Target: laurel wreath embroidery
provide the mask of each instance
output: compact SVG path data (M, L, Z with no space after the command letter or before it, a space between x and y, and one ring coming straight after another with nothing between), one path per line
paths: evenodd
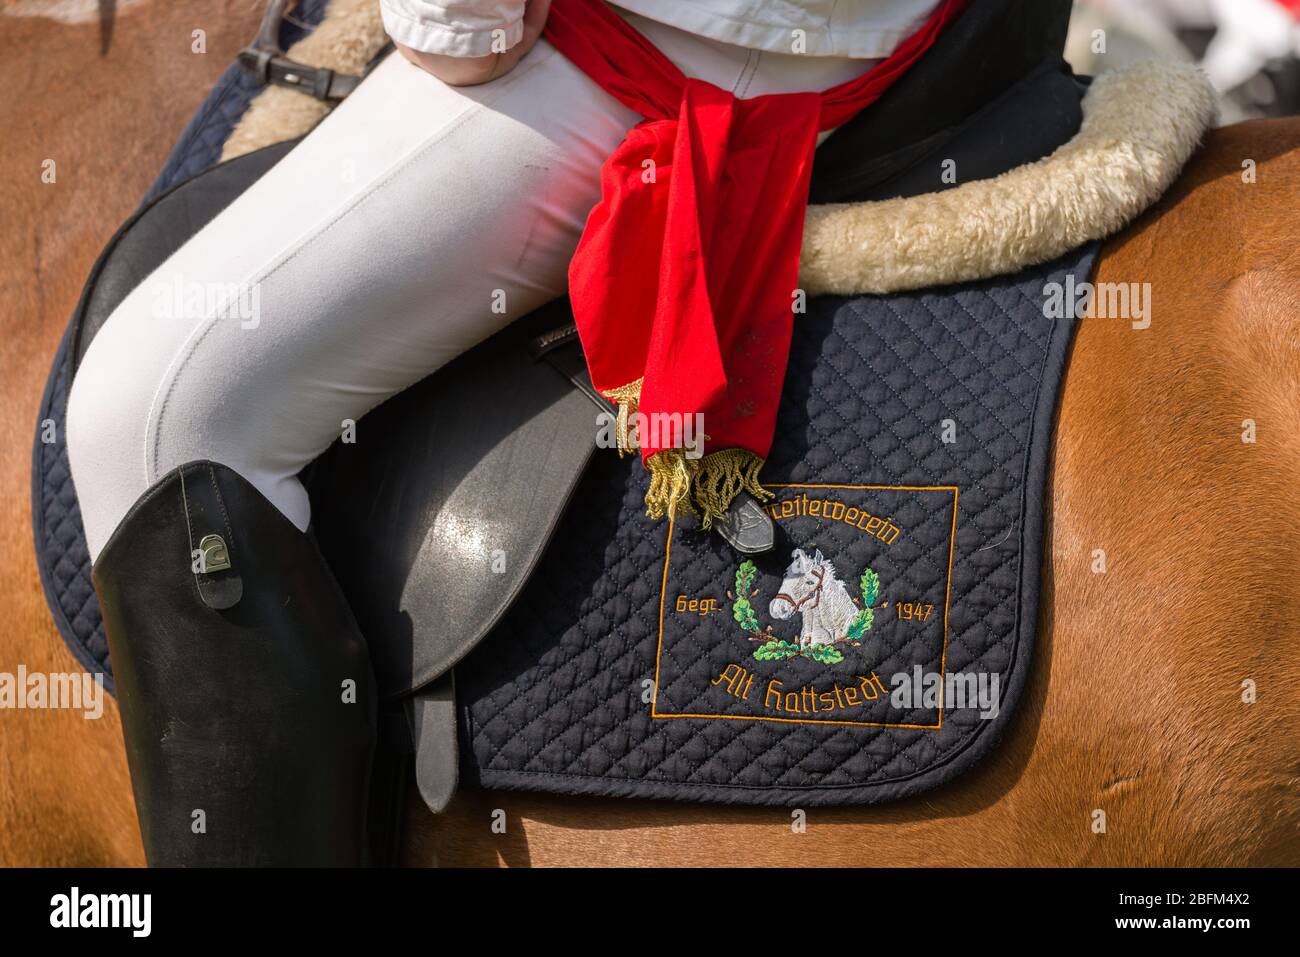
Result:
M824 644L805 648L777 637L770 624L764 629L760 628L757 615L750 600L758 595L760 590L753 587L757 567L747 559L737 569L735 577L735 592L727 591L727 597L732 600L733 618L748 635L750 641L765 642L752 654L757 661L773 661L802 656L826 665L836 664L844 659L844 653L834 644ZM878 574L868 567L863 572L859 580L863 606L849 624L843 642L855 647L861 644L862 637L874 626L874 605L879 595L880 580Z

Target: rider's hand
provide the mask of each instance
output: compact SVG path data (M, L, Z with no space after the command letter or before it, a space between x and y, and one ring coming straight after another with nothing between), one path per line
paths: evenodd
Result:
M450 86L470 86L488 82L508 73L533 46L542 34L551 0L527 0L523 20L523 35L520 41L507 51L479 57L460 57L422 52L395 42L396 48L405 58Z

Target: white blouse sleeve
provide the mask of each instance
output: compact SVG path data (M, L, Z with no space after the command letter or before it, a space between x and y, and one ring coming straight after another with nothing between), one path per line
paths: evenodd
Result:
M512 47L522 39L525 0L381 0L382 19L387 33L396 41L415 50L431 53L465 57L483 56ZM504 45L492 48L498 30Z

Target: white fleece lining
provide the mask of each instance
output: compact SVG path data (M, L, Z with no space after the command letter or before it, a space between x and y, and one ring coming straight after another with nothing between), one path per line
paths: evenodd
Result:
M888 201L810 206L806 220L800 271L801 285L809 295L887 293L1012 274L1030 265L1050 261L1079 246L1114 234L1155 203L1175 180L1217 115L1216 96L1206 77L1188 63L1151 60L1096 78L1083 100L1084 121L1077 135L1049 156L988 180L971 182L944 192Z
M988 180L967 183L944 192L887 201L809 206L800 264L800 286L809 294L882 294L1005 275L1053 259L1081 245L1113 235L1156 202L1171 185L1217 116L1216 96L1207 79L1196 68L1178 61L1150 60L1096 78L1083 100L1084 121L1078 134L1049 156ZM290 58L355 74L386 41L377 0L333 0L320 27L287 51ZM259 94L226 143L223 160L306 133L326 112L326 106L297 91L271 87Z

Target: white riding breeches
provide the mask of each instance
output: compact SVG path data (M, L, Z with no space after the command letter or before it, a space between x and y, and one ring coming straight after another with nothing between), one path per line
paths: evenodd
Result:
M588 213L599 199L600 166L640 117L603 91L543 40L509 74L483 87L451 88L397 56L391 56L296 148L187 243L123 301L96 336L75 376L68 407L67 434L71 466L92 561L141 493L176 466L199 458L222 462L250 481L301 530L309 525L309 501L297 474L366 412L513 321L565 292L568 266ZM731 46L628 14L628 19L685 72L744 96L825 89L863 73L874 61L777 54ZM356 424L356 442L366 443L364 421Z

